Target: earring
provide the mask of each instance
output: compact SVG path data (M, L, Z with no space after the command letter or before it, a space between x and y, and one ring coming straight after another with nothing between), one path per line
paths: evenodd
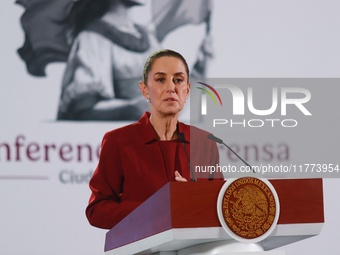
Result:
M150 104L151 102L150 98L146 98L146 99Z

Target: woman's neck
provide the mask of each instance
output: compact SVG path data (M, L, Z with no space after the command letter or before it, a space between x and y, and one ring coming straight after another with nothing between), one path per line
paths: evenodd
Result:
M150 119L150 121L153 127L158 135L160 140L174 140L179 138L178 132L177 129L178 117L173 115L167 116L163 116L155 114L151 114Z

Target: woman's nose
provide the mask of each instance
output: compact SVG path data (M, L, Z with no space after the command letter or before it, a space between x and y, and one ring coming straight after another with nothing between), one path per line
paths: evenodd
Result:
M175 85L173 81L171 80L172 81L167 81L166 84L166 90L167 92L171 92L171 93L175 92Z

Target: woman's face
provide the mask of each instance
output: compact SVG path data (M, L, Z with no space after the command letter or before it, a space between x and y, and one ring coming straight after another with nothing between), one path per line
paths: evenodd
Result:
M171 115L179 113L182 109L189 95L190 88L190 84L188 81L188 77L185 66L181 60L175 57L171 57L165 56L166 57L161 57L155 60L149 73L148 74L147 85L143 82L140 83L140 88L144 96L148 99L150 99L151 113L155 112L155 111L163 115Z

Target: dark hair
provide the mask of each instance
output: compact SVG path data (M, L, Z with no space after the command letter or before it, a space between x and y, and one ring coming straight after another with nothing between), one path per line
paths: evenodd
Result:
M71 29L71 34L73 38L81 31L90 23L95 20L103 16L109 9L112 0L79 0L72 3L69 9L69 14L66 21Z
M155 61L156 60L162 57L174 57L180 60L181 60L185 67L188 77L188 82L189 80L189 70L188 65L184 57L179 53L175 51L167 49L163 49L155 52L148 58L144 66L143 73L143 81L146 85L147 83L147 76L149 72L150 72Z

